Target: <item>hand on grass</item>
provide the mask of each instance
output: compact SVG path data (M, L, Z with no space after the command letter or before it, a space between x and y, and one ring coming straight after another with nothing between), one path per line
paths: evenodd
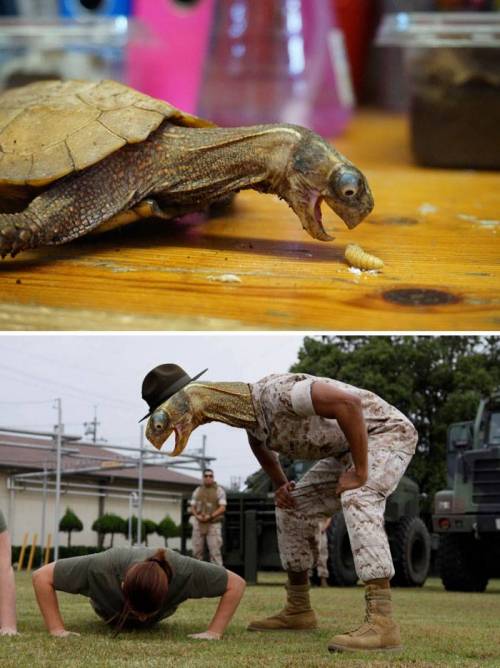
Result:
M52 631L51 634L54 637L62 638L75 637L79 637L80 635L79 633L70 631L63 629L57 629L59 630Z
M295 503L294 499L291 494L291 493L295 487L295 481L290 481L280 486L275 492L275 501L276 505L280 508L288 509L292 509L295 507Z
M221 640L222 637L221 634L209 631L193 634L189 634L188 637L190 638L202 640Z

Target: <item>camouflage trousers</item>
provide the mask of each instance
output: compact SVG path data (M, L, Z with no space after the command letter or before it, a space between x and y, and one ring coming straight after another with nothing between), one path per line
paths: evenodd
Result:
M327 533L321 530L321 522L318 526L316 537L318 556L316 565L317 575L321 578L329 578L328 563L328 540Z
M203 523L193 518L192 547L193 557L199 560L204 560L205 540L208 547L210 562L222 566L223 564L221 551L222 545L222 526L221 522L211 523Z
M368 464L368 480L362 487L342 493L340 499L335 493L335 488L341 474L353 464L350 453L319 460L300 480L292 493L296 506L293 510L276 508L278 542L283 568L288 571L298 572L310 570L318 560L319 554L317 536L319 519L328 517L342 509L348 530L357 575L363 581L381 578L390 578L395 574L387 537L384 527L384 514L387 497L395 490L411 459L417 442L416 431L409 422L409 427L405 426L404 434L379 434L369 441Z

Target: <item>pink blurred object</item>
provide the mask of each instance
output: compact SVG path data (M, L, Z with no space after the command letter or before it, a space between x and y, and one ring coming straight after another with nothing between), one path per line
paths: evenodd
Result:
M352 84L352 80L344 35L338 21L335 7L330 6L329 30L327 36L327 56L324 61L322 79L313 107L311 125L314 130L325 137L331 138L342 134L352 117L355 100Z
M148 46L131 46L128 55L128 81L130 85L145 93L158 98L164 99L183 110L191 113L195 113L203 65L212 19L214 0L199 0L191 5L183 7L174 0L134 0L134 17L142 22L149 28L155 39L155 43Z
M213 25L200 92L199 114L223 126L246 125L274 122L296 123L310 127L326 137L337 135L344 129L352 113L353 97L342 33L337 26L333 9L325 0L216 0Z

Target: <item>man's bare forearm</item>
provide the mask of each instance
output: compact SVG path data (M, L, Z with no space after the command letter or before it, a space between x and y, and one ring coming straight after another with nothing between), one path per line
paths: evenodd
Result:
M280 464L278 455L270 450L259 441L249 436L249 443L253 453L257 459L262 468L270 478L274 486L278 488L287 483L288 480Z
M314 409L317 415L324 417L336 419L348 442L356 472L362 477L366 478L368 471L368 436L360 399L356 395L338 389L327 383L321 382L314 382L311 388L311 397Z
M215 519L220 516L223 515L226 509L226 506L222 505L221 504L212 514L211 512L211 516L210 516L212 520Z
M337 411L338 414L337 421L349 442L353 463L357 473L362 476L366 476L368 471L368 444L367 433L361 406L355 404L348 407L342 406Z

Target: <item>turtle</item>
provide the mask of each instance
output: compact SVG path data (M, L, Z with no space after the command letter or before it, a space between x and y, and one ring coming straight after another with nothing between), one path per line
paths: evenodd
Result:
M0 96L0 256L15 255L22 250L68 242L93 231L104 231L144 218L155 217L168 219L203 210L243 189L252 188L261 192L275 194L286 201L299 218L305 230L314 238L326 241L332 240L322 224L321 205L323 199L351 229L362 221L373 208L373 199L366 178L358 169L326 141L309 129L293 124L270 124L232 128L217 127L214 123L184 112L162 100L156 99L116 81L51 80L37 82L3 92Z

